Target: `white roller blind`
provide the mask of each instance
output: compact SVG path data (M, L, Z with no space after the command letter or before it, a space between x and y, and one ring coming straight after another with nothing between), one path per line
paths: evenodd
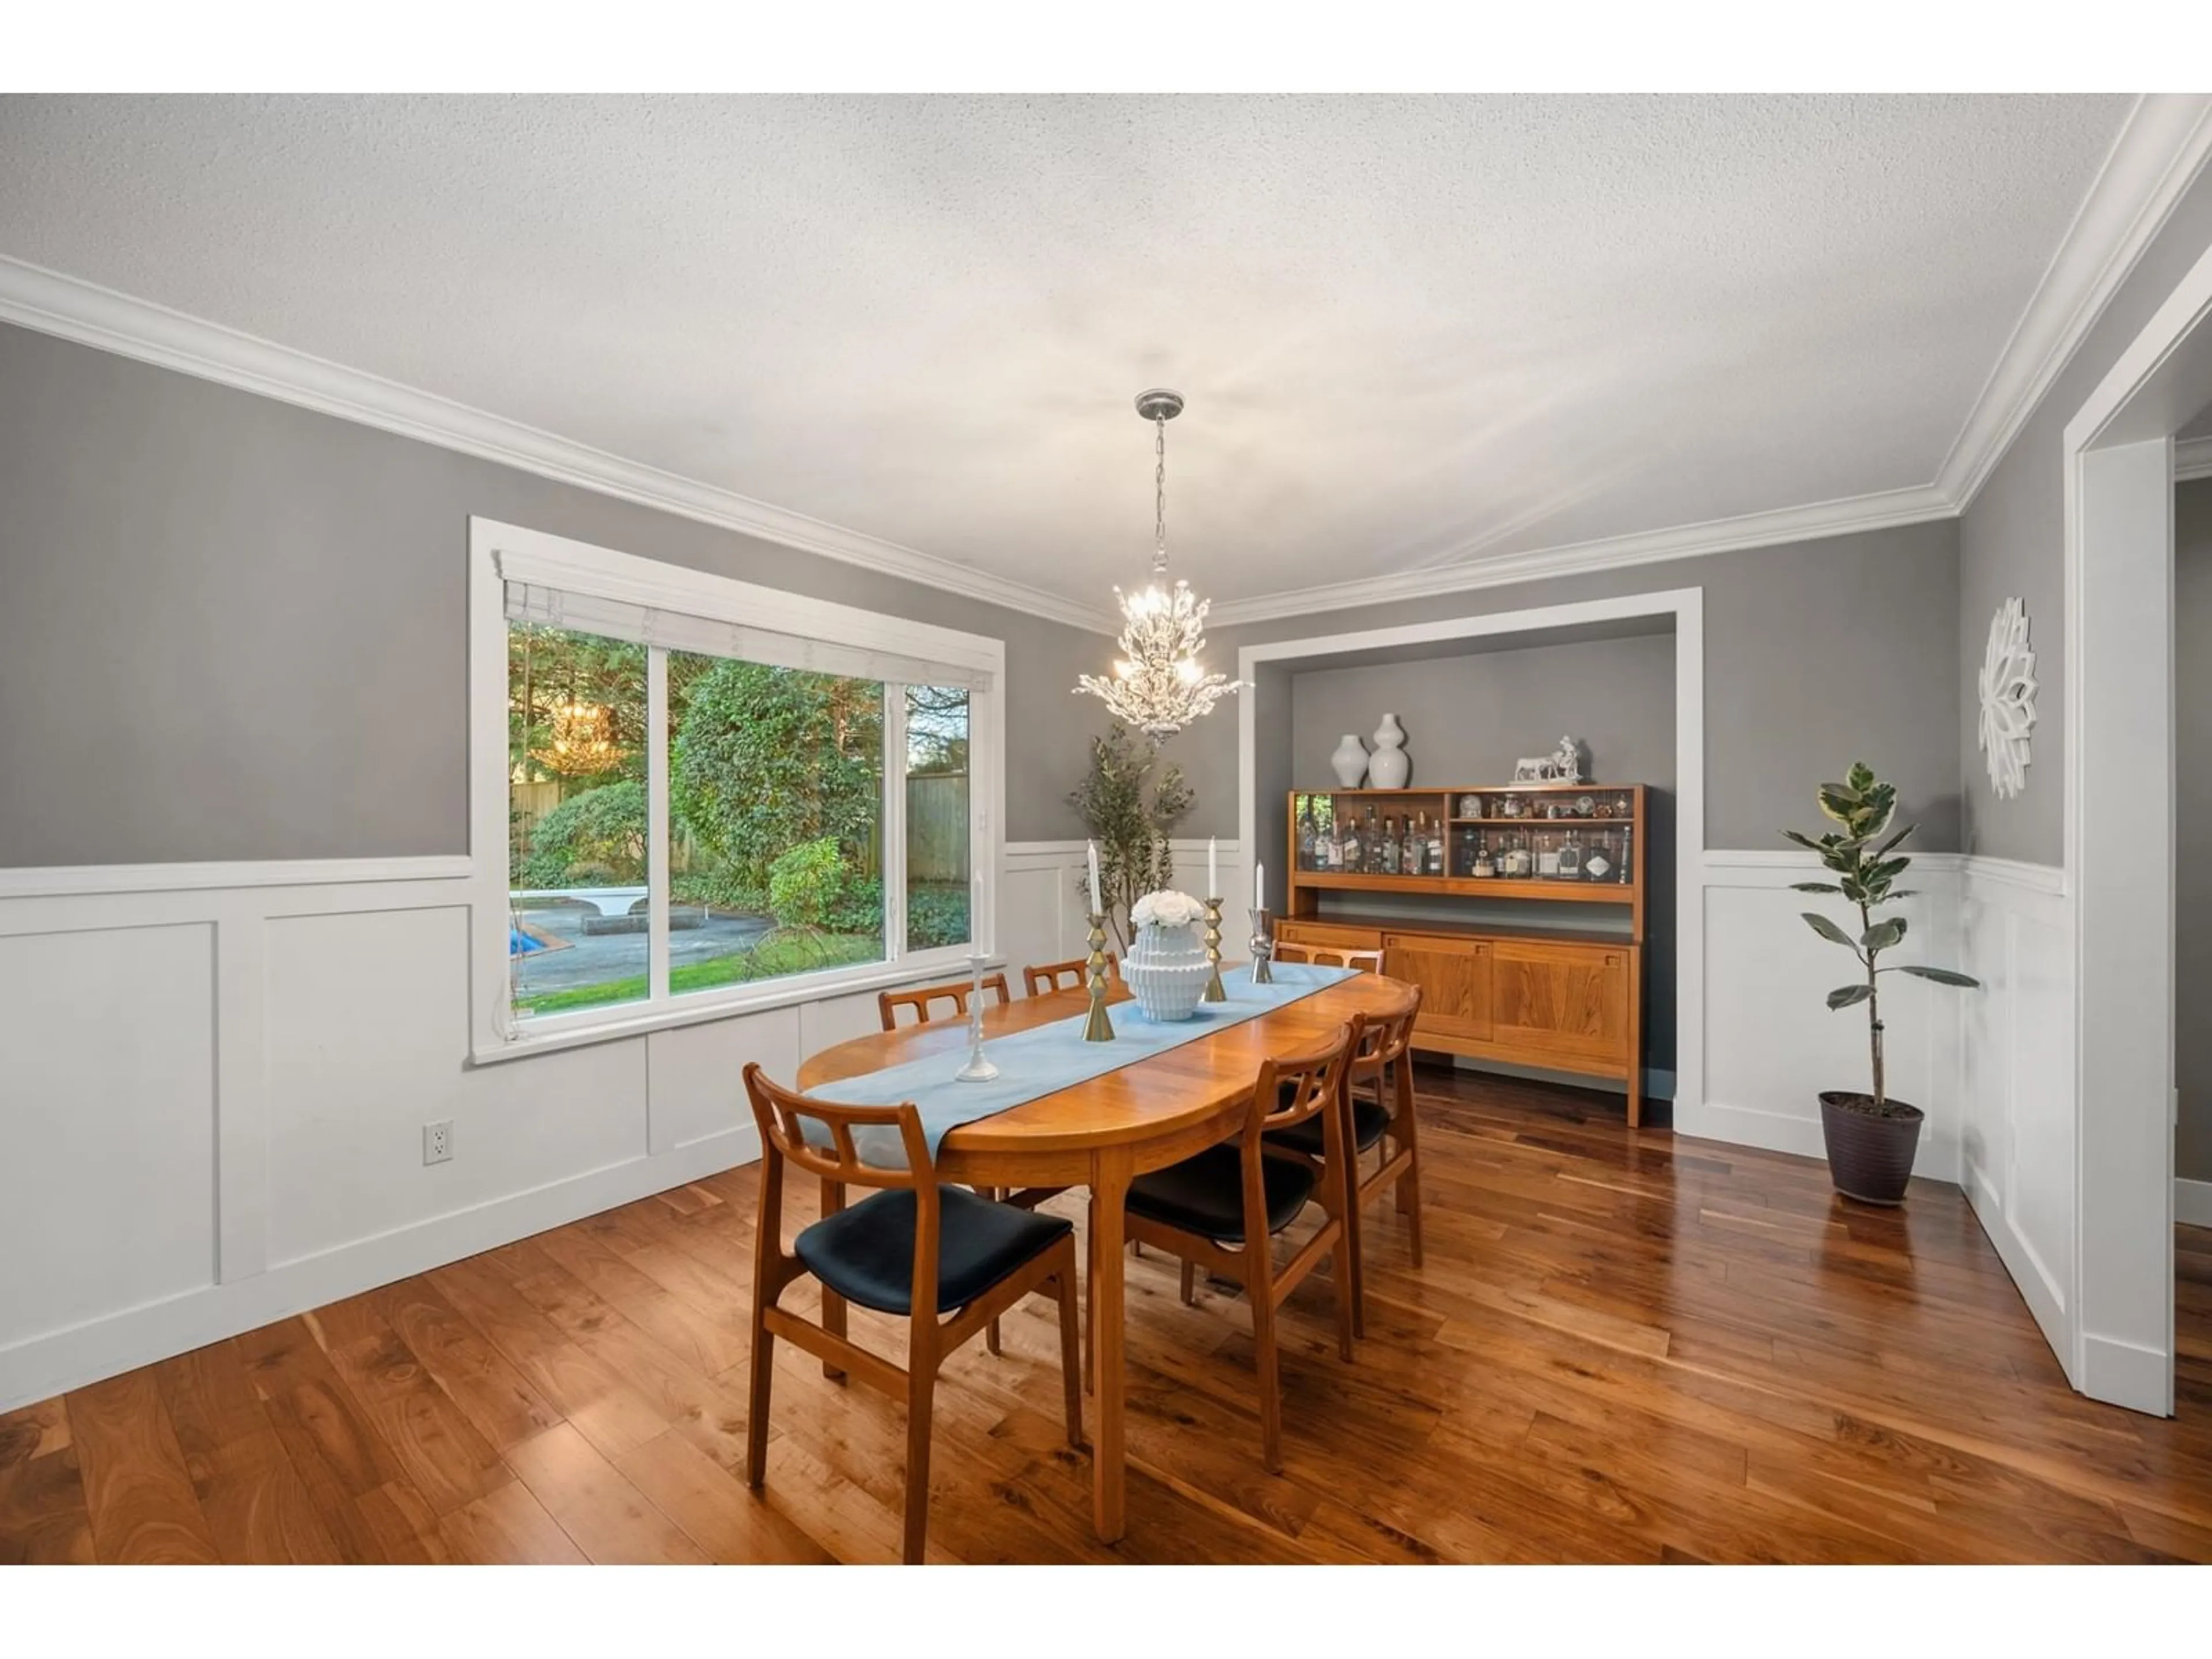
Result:
M993 677L988 671L720 620L626 601L587 596L534 583L509 580L504 584L505 613L510 622L525 622L696 653L733 658L779 666L880 682L989 690Z

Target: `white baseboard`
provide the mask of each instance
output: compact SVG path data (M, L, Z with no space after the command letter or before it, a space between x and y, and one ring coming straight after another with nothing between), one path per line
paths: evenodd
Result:
M758 1131L749 1124L684 1145L668 1153L612 1165L278 1266L253 1277L214 1285L23 1340L0 1351L0 1413L237 1334L758 1158Z
M2212 1182L2177 1177L2174 1182L2174 1217L2179 1224L2212 1228Z
M2078 1382L2081 1391L2092 1398L2154 1416L2170 1416L2173 1361L2172 1354L2124 1340L2086 1333L2082 1338L2082 1375Z

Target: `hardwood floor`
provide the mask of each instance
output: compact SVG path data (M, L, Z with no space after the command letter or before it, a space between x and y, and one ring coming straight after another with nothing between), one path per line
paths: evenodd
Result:
M1261 1471L1247 1310L1216 1290L1182 1307L1174 1265L1149 1252L1130 1265L1130 1530L1111 1551L1091 1535L1087 1458L1060 1444L1055 1327L1042 1302L1007 1321L1003 1358L975 1344L948 1363L938 1391L930 1553L965 1561L2116 1561L2212 1559L2212 1231L2180 1231L2179 1417L2158 1422L2075 1396L1955 1189L1918 1182L1905 1211L1877 1212L1836 1199L1820 1163L1624 1131L1616 1099L1421 1070L1427 1267L1411 1271L1398 1218L1370 1211L1368 1334L1352 1366L1338 1362L1325 1274L1307 1282L1285 1309L1285 1476ZM0 1561L885 1561L897 1559L903 1434L899 1407L781 1349L764 1498L741 1480L753 1172L739 1170L0 1417ZM896 1324L854 1311L854 1334L887 1346Z

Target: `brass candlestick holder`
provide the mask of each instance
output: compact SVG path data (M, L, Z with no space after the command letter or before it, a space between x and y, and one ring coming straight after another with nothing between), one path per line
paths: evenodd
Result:
M1255 985L1274 983L1270 965L1273 946L1271 917L1268 910L1262 906L1250 911L1254 931L1250 944L1253 959L1250 979Z
M1205 933L1206 953L1211 967L1209 981L1200 995L1201 1002L1219 1003L1228 1000L1220 972L1223 909L1224 901L1217 897L1206 899Z
M1086 969L1090 1001L1088 1016L1083 1036L1085 1042L1111 1041L1115 1036L1107 1010L1108 968L1104 951L1106 938L1104 928L1105 919L1102 912L1089 915L1089 950Z

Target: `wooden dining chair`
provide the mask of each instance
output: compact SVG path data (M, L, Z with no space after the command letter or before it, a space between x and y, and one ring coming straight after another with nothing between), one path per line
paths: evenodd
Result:
M1272 953L1274 962L1302 963L1346 967L1357 971L1382 972L1382 952L1376 950L1301 944L1277 944Z
M964 981L908 990L880 992L878 1000L882 1030L887 1033L897 1029L897 1011L902 1007L913 1009L917 1024L933 1023L933 1005L950 1001L952 1018L968 1016L971 982ZM980 988L989 1002L1003 1006L1012 1000L1006 975L1001 972L983 977Z
M1065 988L1085 988L1087 983L1088 958L1079 958L1060 963L1025 966L1023 969L1026 995L1032 998ZM1106 952L1104 957L1109 981L1118 978L1118 958L1114 952Z
M760 1209L756 1237L746 1478L756 1491L763 1485L775 1338L782 1338L823 1361L825 1375L842 1382L848 1374L907 1402L908 1433L903 1554L909 1564L924 1559L933 1386L945 1358L1033 1291L1058 1301L1066 1433L1071 1445L1082 1446L1076 1254L1072 1222L979 1198L963 1188L938 1185L917 1107L830 1104L780 1087L751 1062L742 1073L763 1146ZM850 1341L846 1333L848 1303L908 1320L908 1362L904 1370ZM781 1206L787 1165L813 1173L822 1181L823 1218L798 1233L790 1254L782 1249ZM905 1157L902 1169L866 1162L855 1146L854 1129L895 1126ZM810 1273L821 1282L822 1321L818 1326L779 1306L783 1290ZM878 1188L850 1207L842 1206L846 1185ZM800 1126L809 1121L822 1127L828 1146L810 1142Z
M1364 1208L1387 1188L1395 1185L1398 1209L1407 1218L1411 1263L1418 1269L1423 1262L1418 1127L1411 1078L1411 1044L1422 997L1416 985L1409 1006L1395 1015L1367 1018L1346 1063L1343 1137L1349 1150L1347 1227L1350 1238L1355 1333L1364 1336ZM1266 1139L1268 1152L1304 1160L1322 1180L1331 1155L1318 1122L1309 1120L1273 1130ZM1371 1175L1363 1171L1358 1160L1380 1146L1378 1166Z
M1191 1302L1196 1267L1243 1286L1252 1310L1265 1468L1281 1473L1281 1408L1277 1325L1283 1300L1326 1258L1331 1260L1340 1356L1352 1358L1353 1332L1343 1101L1346 1060L1359 1041L1364 1019L1358 1015L1326 1043L1306 1053L1264 1060L1237 1136L1131 1182L1126 1202L1127 1234L1182 1260L1183 1300ZM1269 1133L1310 1121L1319 1123L1326 1153L1322 1161L1265 1155L1264 1142ZM1272 1241L1316 1199L1325 1213L1321 1226L1284 1266L1274 1265Z

